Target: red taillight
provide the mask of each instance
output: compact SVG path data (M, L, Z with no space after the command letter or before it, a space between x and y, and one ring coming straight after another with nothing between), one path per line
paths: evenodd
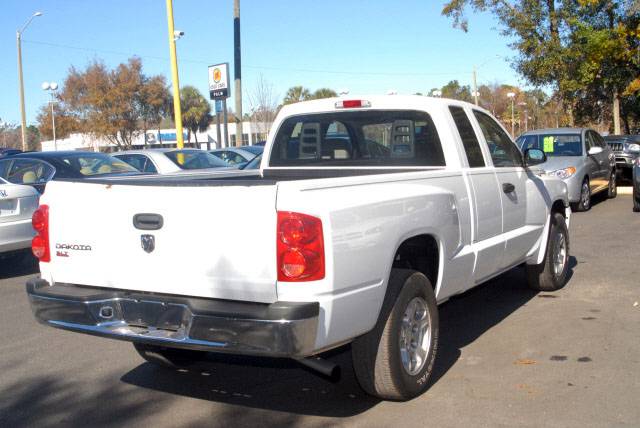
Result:
M40 262L50 262L49 235L49 207L46 205L42 205L32 214L32 225L36 232L36 236L32 239L32 251L34 256L38 258Z
M323 279L325 275L325 262L323 238L322 223L319 218L303 214L291 212L278 212L277 241L278 281L311 281Z
M335 107L338 108L356 108L371 107L371 103L369 101L365 100L342 100L335 103Z

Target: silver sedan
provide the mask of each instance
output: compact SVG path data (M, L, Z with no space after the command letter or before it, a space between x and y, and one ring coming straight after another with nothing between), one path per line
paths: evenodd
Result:
M219 158L232 165L237 165L241 166L245 165L256 157L262 154L264 147L260 146L242 146L240 147L231 147L212 150L209 153Z
M205 151L194 149L147 149L145 150L135 150L113 153L113 156L120 159L142 172L150 174L159 174L163 175L179 173L184 171L188 171L208 169L233 169L229 164Z
M4 253L12 251L25 249L30 247L34 233L31 222L31 217L36 208L37 208L40 194L33 186L10 183L4 179L0 177L0 253Z
M592 195L598 192L606 192L609 198L615 197L617 193L616 170L615 159L609 147L601 136L594 130L583 128L556 128L531 131L525 133L518 137L517 142L522 151L532 147L543 150L547 156L548 161L539 166L548 174L561 179L567 183L570 201L575 211L586 211L590 209Z

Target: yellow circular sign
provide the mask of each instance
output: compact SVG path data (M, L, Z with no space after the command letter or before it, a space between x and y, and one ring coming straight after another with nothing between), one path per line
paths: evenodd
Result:
M213 78L216 83L220 82L221 78L221 72L219 68L215 68L213 71Z

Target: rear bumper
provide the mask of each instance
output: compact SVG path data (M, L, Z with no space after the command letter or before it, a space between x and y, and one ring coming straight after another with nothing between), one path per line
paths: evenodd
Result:
M5 252L29 248L31 247L31 241L35 233L32 226L30 217L29 219L4 223L0 223L0 252Z
M136 292L66 284L50 284L42 279L33 279L27 282L26 287L34 315L39 322L57 328L116 339L179 348L238 354L299 358L313 354L316 336L319 312L319 303L279 302L264 304Z

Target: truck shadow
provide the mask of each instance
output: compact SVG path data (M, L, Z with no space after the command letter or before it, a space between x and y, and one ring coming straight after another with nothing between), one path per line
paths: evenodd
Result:
M133 388L119 382L111 382L94 390L86 390L87 385L82 382L72 381L56 375L26 375L13 383L4 385L0 390L0 427L44 427L63 426L67 427L108 426L130 426L134 420L152 412L158 407L162 407L170 398L159 396L150 401L145 391Z
M540 293L526 287L526 272L523 265L511 270L488 282L465 293L440 306L440 330L438 354L430 381L431 385L437 383L459 359L461 354L461 349L475 341L487 331L501 322L536 296L553 296L553 293ZM569 268L567 280L568 286L573 275L573 270L577 264L576 257L570 256L569 261Z
M338 382L333 382L302 367L293 361L280 359L269 359L211 354L206 361L197 363L185 369L175 370L159 368L149 363L142 364L124 375L121 380L126 383L157 391L240 407L230 407L227 422L236 425L250 424L265 425L273 423L286 425L286 421L278 419L284 417L282 413L266 413L262 410L268 410L296 415L306 415L332 417L348 417L362 413L379 403L379 400L366 395L359 386L352 368L350 346L345 346L322 355L341 366L342 374ZM430 381L432 385L440 381L460 357L462 349L535 297L538 293L527 288L525 270L519 267L442 305L440 309L440 343L436 363ZM570 262L570 276L577 263L572 256Z

